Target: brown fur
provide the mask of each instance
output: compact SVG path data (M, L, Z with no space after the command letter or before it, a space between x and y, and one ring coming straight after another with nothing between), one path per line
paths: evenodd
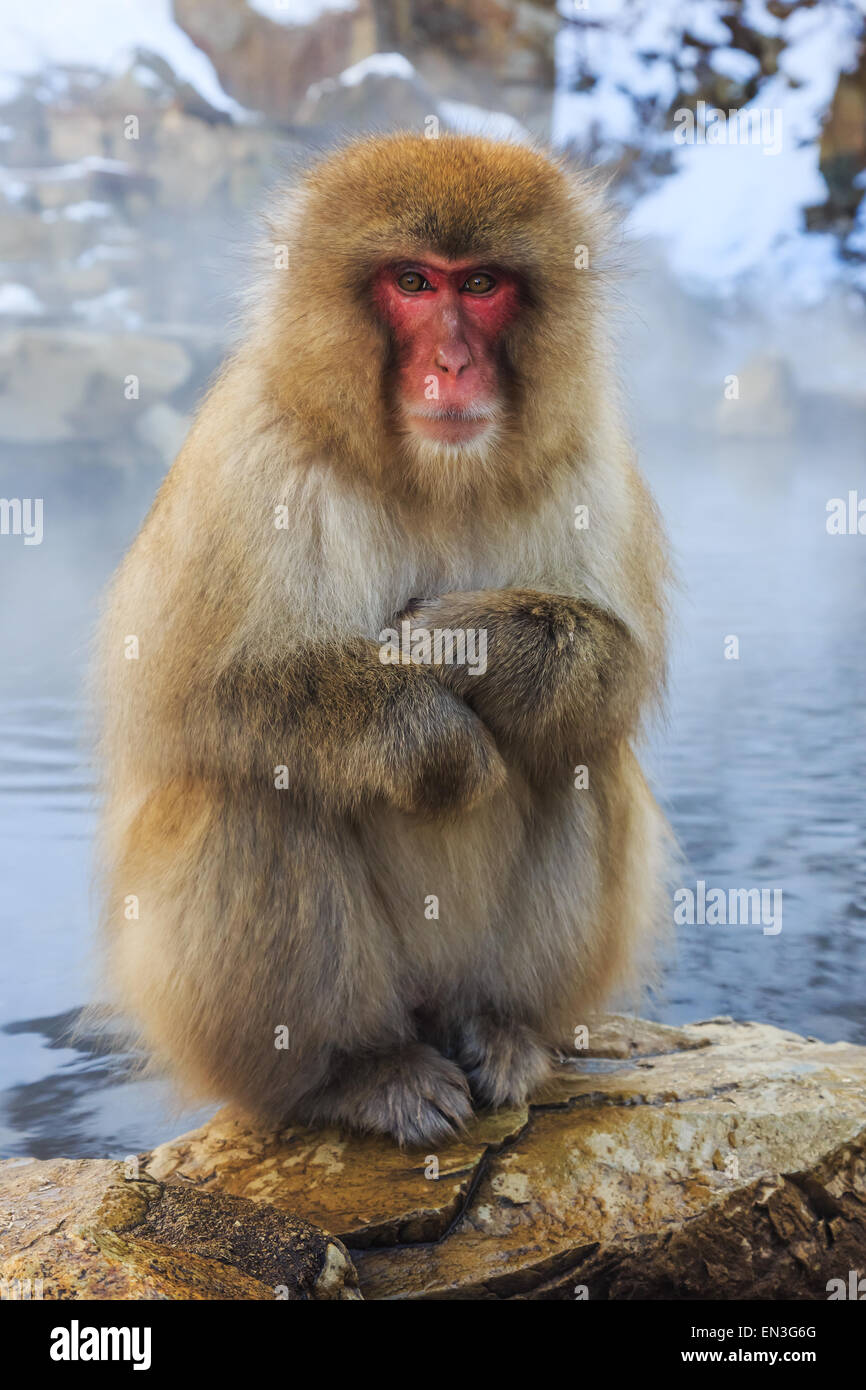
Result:
M663 682L665 561L660 530L618 419L600 277L573 267L575 246L588 245L592 267L604 253L605 217L594 188L535 151L474 138L397 136L360 142L326 159L272 216L272 238L290 245L290 271L272 271L245 341L220 375L114 584L102 633L106 951L115 999L138 1020L148 1045L192 1091L232 1099L266 1120L334 1121L389 1133L411 1144L443 1137L470 1114L466 1077L481 1104L519 1100L544 1077L549 1049L641 970L661 919L668 832L638 769L632 743ZM523 309L501 350L507 424L486 448L416 448L398 431L389 394L390 342L367 293L378 266L427 251L508 266L521 278ZM378 634L408 608L415 623L489 629L488 671L381 664ZM574 790L574 764L590 766L590 789ZM575 505L589 505L590 529L574 530ZM124 637L139 637L140 659L124 659ZM140 919L126 921L123 900L138 896ZM439 897L439 920L426 920L425 898ZM278 766L289 767L290 788L274 787ZM273 1046L278 1026L288 1027L289 1050ZM288 529L274 525L279 505L287 507Z

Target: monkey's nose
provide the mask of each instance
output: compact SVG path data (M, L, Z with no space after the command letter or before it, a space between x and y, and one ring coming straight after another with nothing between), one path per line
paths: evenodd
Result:
M467 367L471 364L471 356L467 343L460 341L438 346L435 356L436 366L445 373L457 377Z

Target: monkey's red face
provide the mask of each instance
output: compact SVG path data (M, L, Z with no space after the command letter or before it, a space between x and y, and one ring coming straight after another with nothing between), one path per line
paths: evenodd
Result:
M415 434L439 444L458 445L475 440L491 429L502 408L503 386L496 343L519 309L519 289L516 278L507 272L473 262L458 262L427 258L396 263L379 271L374 282L374 299L392 334L397 350L397 400L405 425Z

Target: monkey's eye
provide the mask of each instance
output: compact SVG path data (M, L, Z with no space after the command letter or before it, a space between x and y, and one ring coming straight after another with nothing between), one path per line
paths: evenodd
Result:
M470 276L461 288L461 290L474 295L484 295L488 293L495 287L496 283L495 279L490 275L484 272L480 272Z
M403 273L398 277L397 282L398 286L404 291L410 293L415 293L433 288L420 272L410 270Z

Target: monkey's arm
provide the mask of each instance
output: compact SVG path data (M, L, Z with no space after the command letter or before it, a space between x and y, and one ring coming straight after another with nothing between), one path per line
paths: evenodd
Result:
M505 780L505 768L492 737L476 714L428 672L417 667L382 664L375 643L359 638L341 642L321 642L270 662L234 660L213 682L186 701L181 723L183 756L189 770L204 777L217 771L230 783L244 783L259 778L273 786L276 767L287 767L289 787L318 807L352 810L374 797L384 797L403 811L436 814L470 806Z
M437 598L412 604L407 614L414 628L485 630L487 635L487 668L475 675L469 665L440 664L433 667L439 680L477 712L496 737L498 745L530 775L545 775L569 768L573 760L606 743L630 735L638 724L641 707L657 682L630 629L615 616L584 600L528 590L511 589L448 593Z

